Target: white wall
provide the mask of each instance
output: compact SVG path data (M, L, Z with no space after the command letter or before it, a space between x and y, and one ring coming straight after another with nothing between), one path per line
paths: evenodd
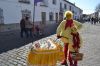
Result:
M20 23L19 22L22 17L22 15L21 10L26 9L27 9L31 11L31 15L33 19L33 5L35 4L30 5L30 4L19 3L18 0L0 0L0 8L4 9L3 10L4 22L4 24L16 23ZM32 3L34 3L34 0L31 0Z
M59 6L60 8L59 4L59 0L57 0L57 1L56 5L54 5L52 4L52 0L48 0L48 4L47 7L43 6L39 6L41 5L41 2L37 3L37 6L35 8L35 21L41 21L41 12L46 12L46 21L49 21L49 12L53 12L54 14L54 21L55 19L55 13L59 13Z
M19 4L18 0L0 0L0 8L2 8L3 9L4 21L5 24L14 23L19 23L19 22L22 17L21 10L27 9L31 11L32 20L33 20L33 16L34 4L34 0L30 0L30 4L20 3ZM58 13L59 16L60 6L60 2L62 2L62 5L64 9L64 4L67 4L67 9L64 11L69 10L70 5L72 6L72 5L66 2L62 0L55 0L57 1L56 5L52 4L52 0L45 0L47 4L48 7L42 6L40 6L41 2L38 2L36 7L35 8L35 21L41 21L41 12L46 12L46 21L49 21L49 12L53 12L54 14L54 21L55 19L55 13ZM79 12L79 8L78 10L75 6L74 9L77 13L76 16L79 16L81 14L77 12Z
M67 6L67 9L64 10L64 12L68 10L70 10L70 6L71 6L71 10L77 13L75 14L74 14L73 18L76 18L74 17L78 18L81 17L79 16L83 14L81 12L80 14L80 9L73 4L60 0L61 3L62 1L62 6L64 9L64 4L68 5Z

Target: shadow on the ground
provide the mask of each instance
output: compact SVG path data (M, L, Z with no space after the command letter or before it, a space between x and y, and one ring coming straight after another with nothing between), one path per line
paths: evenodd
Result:
M26 45L37 40L39 40L39 39L46 37L55 33L55 32L52 32L52 33L46 34L42 36L38 36L38 37L34 36L32 39L31 37L27 38L26 37L22 38L20 37L20 34L19 34L20 32L19 31L9 32L8 33L0 33L0 53L8 51L8 50L11 50L15 48L18 48L20 47ZM15 33L14 33L15 32Z

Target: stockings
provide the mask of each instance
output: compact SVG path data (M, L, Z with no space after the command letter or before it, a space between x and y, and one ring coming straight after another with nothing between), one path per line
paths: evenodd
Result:
M69 52L69 56L68 57L70 64L70 66L75 65L73 66L77 66L77 60L72 60L71 52Z
M64 57L65 55L64 59L61 64L64 65L68 64L67 63L67 56L68 54L68 58L70 65L70 66L75 65L73 66L77 66L77 60L72 60L71 52L69 50L69 56L68 53L68 43L65 43L64 46Z
M68 49L68 43L65 43L64 46L64 57L65 55L64 59L61 64L64 65L68 64L67 63L67 59Z

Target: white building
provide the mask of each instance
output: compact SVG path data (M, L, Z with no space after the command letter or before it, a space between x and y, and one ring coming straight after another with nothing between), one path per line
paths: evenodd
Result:
M0 24L5 24L0 26L0 30L3 31L1 30L6 31L8 28L9 30L14 28L15 30L17 26L18 29L19 27L19 23L22 17L26 16L26 15L30 17L32 21L33 17L33 12L34 0L0 0Z
M32 19L33 17L33 10L34 0L0 0L0 21L1 19L0 23L8 24L15 23L19 23L20 19L24 16L27 15L31 17Z
M66 0L62 0L64 1L61 0L62 5L63 13L64 15L64 12L68 10L72 11L74 15L73 18L76 19L80 19L82 15L83 11L84 10L82 10L74 4Z
M22 17L27 16L29 16L33 22L34 19L34 23L35 25L38 24L42 26L42 25L44 26L48 24L53 24L57 22L61 22L63 18L63 15L66 10L71 10L74 14L74 18L79 19L82 13L82 10L76 6L72 3L68 2L70 1L62 0L35 0L36 1L41 1L36 3L38 4L35 3L36 4L35 7L35 13L34 11L34 0L5 0L0 0L0 24L10 25L9 24L11 25L6 28L10 28L8 29L19 27L19 23ZM15 25L18 24L17 26ZM0 28L1 30L1 26Z
M58 21L59 17L58 19L59 11L59 0L43 0L42 2L38 2L36 6L35 7L35 22L38 23L46 24L55 23L53 22Z

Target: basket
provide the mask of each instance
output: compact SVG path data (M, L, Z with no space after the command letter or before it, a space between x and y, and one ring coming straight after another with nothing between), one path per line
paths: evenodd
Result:
M83 60L83 53L72 53L72 59L75 60L79 61Z

